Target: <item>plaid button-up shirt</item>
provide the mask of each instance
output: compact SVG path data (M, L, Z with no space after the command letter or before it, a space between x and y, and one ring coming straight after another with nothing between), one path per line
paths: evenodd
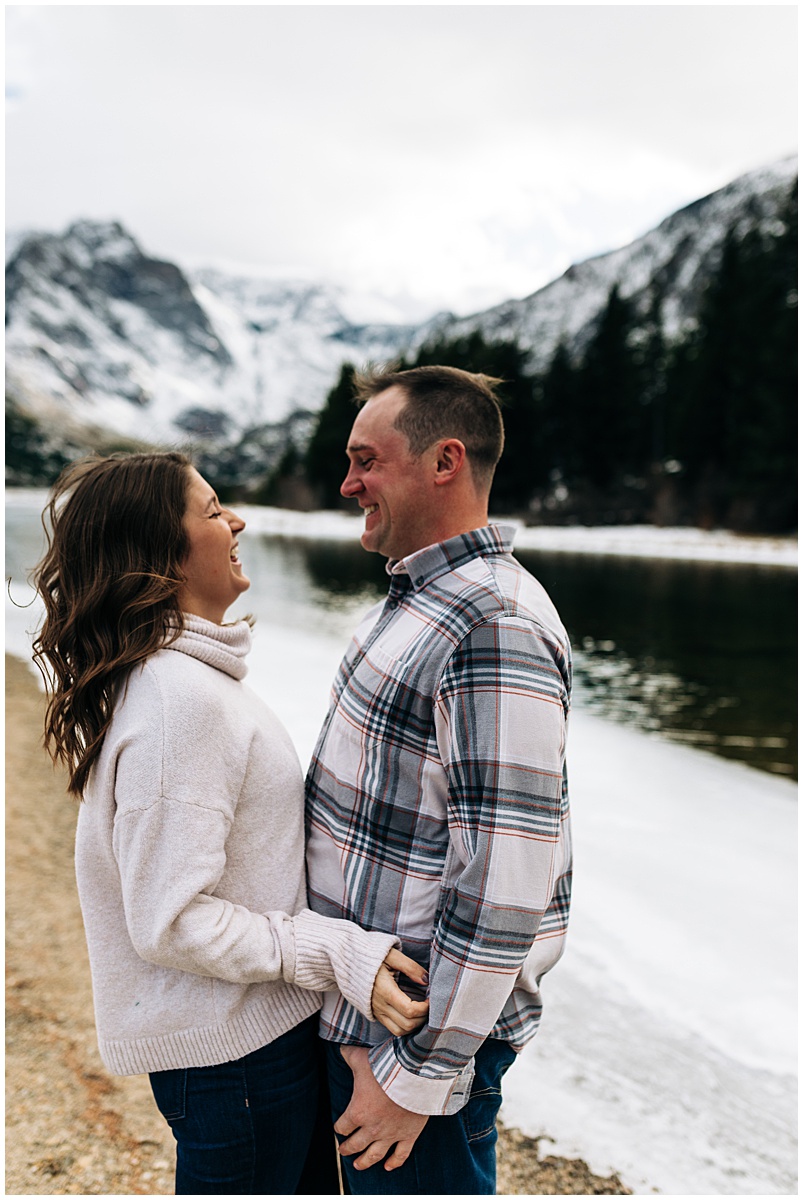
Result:
M473 1054L487 1037L506 1039L518 1050L535 1033L540 1017L539 980L562 953L569 907L571 859L565 748L571 681L570 647L557 612L541 585L511 556L513 528L490 525L424 549L388 567L391 578L388 599L366 614L342 662L307 778L308 870L311 908L320 913L353 920L367 929L397 933L404 951L429 969L429 1021L412 1035L393 1039L379 1023L369 1023L336 992L325 995L321 1032L330 1041L370 1046L372 1072L390 1097L412 1112L451 1115L465 1103L473 1076Z

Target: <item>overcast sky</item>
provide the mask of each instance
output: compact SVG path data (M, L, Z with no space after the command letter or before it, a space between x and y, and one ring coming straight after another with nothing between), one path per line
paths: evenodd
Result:
M77 217L119 219L149 253L189 265L216 264L329 280L388 297L399 315L423 317L442 307L465 313L532 292L584 257L626 244L683 204L796 150L796 6L741 6L203 5L7 6L7 228L60 230Z

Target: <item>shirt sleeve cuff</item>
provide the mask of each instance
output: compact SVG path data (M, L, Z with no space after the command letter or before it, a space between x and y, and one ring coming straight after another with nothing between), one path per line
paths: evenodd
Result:
M458 1074L428 1078L413 1073L399 1064L393 1040L388 1040L370 1050L369 1060L374 1076L389 1098L401 1107L418 1114L451 1116L460 1111L468 1100L474 1076L474 1062L473 1057Z

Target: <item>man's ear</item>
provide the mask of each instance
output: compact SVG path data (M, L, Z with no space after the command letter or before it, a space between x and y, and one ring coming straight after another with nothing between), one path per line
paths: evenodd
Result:
M443 485L449 483L459 474L466 461L466 451L465 446L459 439L449 439L439 444L437 449L435 485Z

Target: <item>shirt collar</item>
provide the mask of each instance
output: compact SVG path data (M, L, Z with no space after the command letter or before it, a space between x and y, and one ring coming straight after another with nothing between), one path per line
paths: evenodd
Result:
M400 582L395 577L408 576L413 589L417 591L425 587L442 575L454 570L478 557L511 553L516 529L515 525L491 524L459 535L444 542L431 545L400 560L389 560L386 569L393 582Z

